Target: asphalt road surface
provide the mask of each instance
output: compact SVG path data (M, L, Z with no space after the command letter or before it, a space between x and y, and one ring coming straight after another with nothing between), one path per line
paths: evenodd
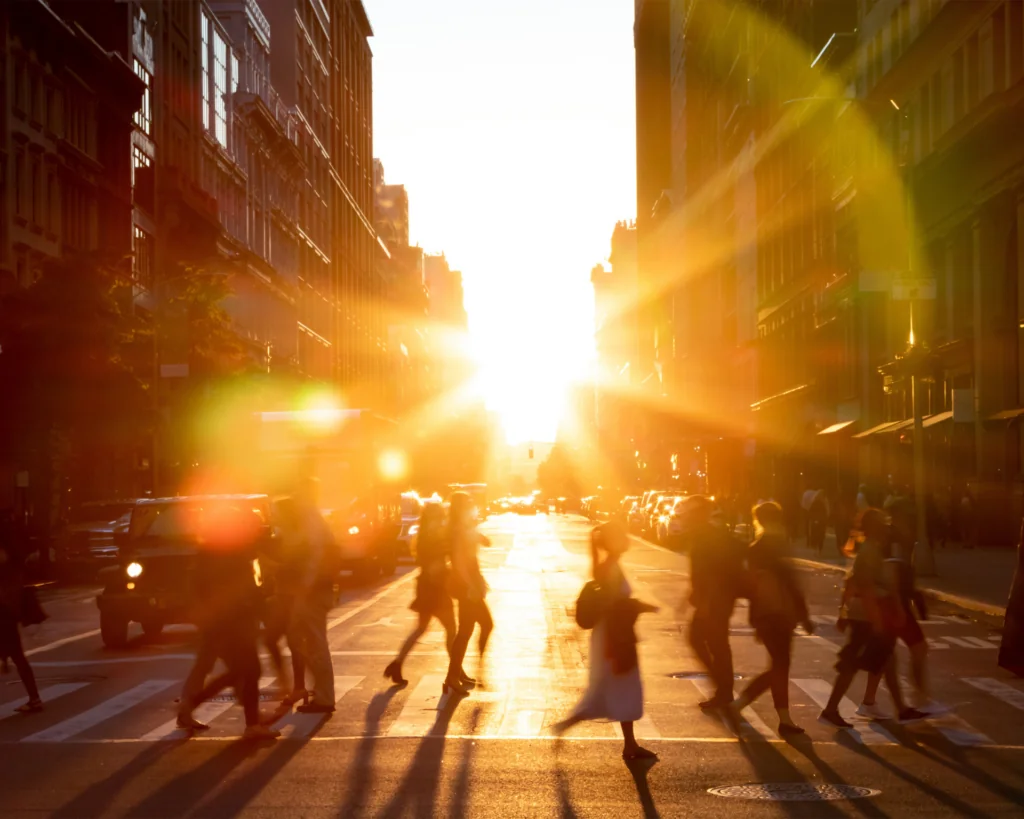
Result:
M661 755L656 765L629 768L622 761L618 726L603 723L581 724L560 744L551 739L551 726L571 710L585 685L588 638L572 621L574 599L588 571L588 524L577 517L494 517L484 525L495 544L482 556L496 628L487 657L478 670L475 643L466 666L485 684L462 701L440 696L446 661L441 628L429 632L405 665L408 687L392 687L380 673L415 622L409 604L415 572L408 566L375 587L345 588L329 621L339 707L331 719L295 714L280 724L285 736L275 743L253 746L240 742L242 711L228 698L204 707L213 728L204 736L187 740L173 729L176 697L190 662L195 633L184 627L118 652L102 649L93 594L87 589L65 589L46 596L51 619L26 634L46 705L45 713L25 716L12 713L25 694L13 672L0 679L0 816L107 816L509 817L749 816L1020 816L1024 810L1024 684L996 667L997 631L953 609L936 608L927 625L936 695L957 708L952 716L912 726L857 721L853 730L837 732L815 722L830 685L838 634L834 628L840 576L808 570L802 572L818 634L797 637L791 687L792 716L809 731L806 739L784 742L775 733L776 720L767 695L746 711L739 735L696 706L707 684L684 639L688 560L637 540L623 561L636 595L663 607L640 621L641 661L647 713L636 729L641 742ZM767 660L738 607L732 631L737 674L744 679L760 671ZM264 679L266 697L273 697L274 679ZM850 693L855 702L862 693L863 677Z

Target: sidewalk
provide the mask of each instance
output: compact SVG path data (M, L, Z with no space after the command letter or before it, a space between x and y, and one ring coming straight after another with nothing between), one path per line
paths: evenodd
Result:
M918 577L918 586L935 598L969 609L995 616L1004 616L1009 592L1017 562L1016 550L981 548L969 550L955 545L934 550L936 577ZM848 559L839 554L836 546L834 534L830 532L827 536L821 555L807 548L803 539L791 545L791 554L795 558L823 566L845 569L848 564Z

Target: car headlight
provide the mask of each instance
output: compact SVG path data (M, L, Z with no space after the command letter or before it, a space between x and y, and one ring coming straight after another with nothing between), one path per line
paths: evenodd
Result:
M143 566L137 562L130 562L126 568L126 574L131 578L138 578L143 572Z
M252 561L253 574L256 587L262 587L262 571L258 557Z
M409 527L408 532L410 536L414 536L418 534L419 528L419 524L414 524Z
M359 534L360 530L358 526L351 526L348 530L348 534L351 535L355 535Z

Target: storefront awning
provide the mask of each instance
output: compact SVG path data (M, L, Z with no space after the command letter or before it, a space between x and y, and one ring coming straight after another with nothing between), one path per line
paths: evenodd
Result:
M991 421L1012 421L1024 415L1024 408L1013 408L998 412L988 417L986 420Z
M951 410L926 417L923 421L923 427L926 429L936 425L953 419L953 413Z
M819 435L830 435L847 429L857 421L852 420L850 421L845 421L834 424L824 429L817 433Z
M855 439L863 439L878 433L887 431L891 428L903 423L903 421L898 421L896 422L885 422L865 431L852 436Z
M887 434L899 432L909 429L912 429L914 425L914 419L910 418L902 421L896 422L879 431L882 434Z

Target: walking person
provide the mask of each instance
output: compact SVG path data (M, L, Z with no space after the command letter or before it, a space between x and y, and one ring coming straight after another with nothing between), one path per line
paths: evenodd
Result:
M426 633L432 618L436 618L444 627L446 634L446 644L451 659L456 632L456 626L453 602L448 592L449 567L443 509L439 503L426 502L420 516L414 547L417 562L420 568L415 597L409 608L418 614L418 623L404 642L397 656L385 669L384 676L389 678L397 685L404 685L408 682L402 675L402 664L419 639ZM460 673L460 680L466 678L464 673Z
M23 554L13 518L9 513L5 513L0 524L0 660L4 674L8 670L8 660L14 664L29 699L16 708L16 712L24 714L40 712L43 708L34 674L22 647L20 626L25 614L23 610Z
M334 582L339 570L339 556L336 543L327 523L316 504L316 485L311 481L294 496L295 514L293 525L283 531L287 549L301 564L298 572L292 631L306 667L313 677L312 698L295 709L302 713L330 714L335 711L335 691L334 672L327 633L327 617L333 604Z
M624 739L622 756L625 761L657 760L657 754L640 746L635 737L634 723L643 717L643 690L636 647L635 622L639 614L657 612L657 607L631 597L631 588L621 568L620 559L629 547L629 537L625 530L615 523L609 522L595 527L591 535L592 579L600 585L603 601L603 613L592 630L590 642L588 687L577 706L567 718L554 726L555 734L560 737L573 726L586 720L607 720L620 722Z
M814 628L809 619L807 606L792 565L788 559L784 517L781 507L772 501L757 505L753 513L756 536L747 553L750 582L750 623L769 655L770 667L751 681L731 706L737 715L770 688L779 721L779 734L784 737L804 734L804 730L793 722L789 709L789 674L791 661L793 632L797 624L802 624L807 634L813 634Z
M275 536L267 539L269 548L260 555L260 565L263 570L265 595L263 600L262 615L264 626L264 640L273 665L281 682L282 708L288 710L298 702L307 703L311 693L306 689L305 670L301 642L297 634L295 612L299 594L303 555L295 552L296 539L286 537L285 533L296 529L298 525L297 510L292 498L283 498L275 503L275 513L281 528ZM285 665L281 648L282 639L286 641L290 652L290 668Z
M489 638L493 628L493 620L485 599L488 587L480 569L478 554L480 545L489 546L491 541L477 530L472 499L466 492L455 492L451 497L446 538L450 549L452 570L451 583L452 594L458 602L458 630L451 649L448 673L443 684L443 693L465 694L477 681L466 674L462 666L475 625L480 624L479 651L481 669Z
M734 687L733 663L729 637L729 625L736 601L743 591L745 571L745 546L726 526L713 502L706 498L697 497L687 502L686 512L690 525L690 572L691 592L689 602L693 609L689 632L689 640L694 652L707 669L716 691L711 698L700 703L702 709L723 708L733 703Z
M260 665L258 653L259 615L259 593L254 568L258 541L263 534L264 524L253 511L231 504L204 509L199 551L196 561L197 593L204 606L200 622L200 646L193 668L185 681L177 721L178 728L193 733L210 727L194 718L193 710L231 684L243 708L245 724L244 740L274 739L281 733L262 724L259 708L259 687ZM205 678L218 659L224 662L228 670L204 686Z
M1019 677L1024 677L1024 520L1022 524L1017 549L1017 561L1006 610L1004 628L998 655L998 665Z
M858 671L865 671L870 675L882 675L890 663L896 643L896 633L903 615L894 585L886 580L883 570L888 548L888 529L884 513L872 507L859 515L853 540L856 544L856 553L844 590L841 612L837 625L840 631L848 631L847 643L839 652L836 665L837 676L829 699L818 721L839 729L853 727L839 713L838 706L849 689ZM899 717L908 721L920 718L907 709L901 695L899 685L894 685L891 692Z

